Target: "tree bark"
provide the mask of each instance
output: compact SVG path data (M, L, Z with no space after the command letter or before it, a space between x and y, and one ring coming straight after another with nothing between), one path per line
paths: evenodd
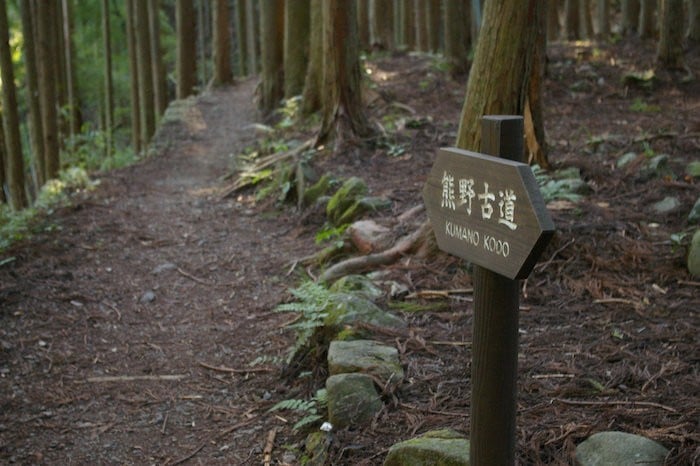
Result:
M322 5L324 0L311 0L310 5L310 19L309 60L306 75L302 99L301 114L307 116L321 109L322 105L321 83L321 79L323 67L323 29Z
M688 13L689 17L687 36L688 40L695 42L700 42L700 0L690 0L689 3Z
M82 124L80 107L75 59L75 47L73 41L73 31L74 27L73 14L73 4L72 0L62 0L64 50L65 56L66 81L67 101L69 116L69 121L70 135L74 136L80 133Z
M140 0L136 0L135 5L137 57L138 63L137 65L139 77L139 102L141 118L141 137L144 147L148 144L155 130L155 117L154 106L155 99L154 92L152 67L150 31L148 15L148 6L146 1Z
M232 77L230 55L230 50L229 17L230 13L228 0L214 0L213 11L214 63L214 81L215 85L228 84L232 82Z
M309 0L287 0L285 6L284 43L283 58L284 80L284 97L289 98L299 95L303 92L305 75L308 66L309 54L309 43L310 21Z
M428 45L428 51L432 53L437 53L440 47L441 5L440 0L428 0L426 22Z
M358 39L362 50L369 50L371 42L370 41L370 0L357 0L358 16Z
M639 0L622 0L621 7L622 22L621 31L623 35L634 34L637 30L638 21L639 15Z
M354 0L324 0L323 5L323 56L324 60L322 82L323 107L321 128L317 140L318 144L331 140L335 141L336 147L340 147L347 141L370 136L373 132L365 115L363 106L356 15L356 5Z
M260 56L260 43L258 39L260 36L260 22L258 19L258 13L256 10L256 4L251 0L246 0L247 26L248 41L250 64L249 74L253 75L259 72L260 68L259 58Z
M579 1L583 0L565 0L565 22L564 27L566 38L569 40L577 40L581 38L580 33L580 14Z
M644 39L648 39L653 37L655 33L655 25L654 16L656 8L656 0L640 0L639 24L638 31L640 38Z
M135 0L126 0L126 28L127 44L129 60L130 94L131 126L131 132L132 146L135 153L139 154L142 148L141 129L142 124L139 103L139 80L135 24Z
M370 38L372 47L382 50L389 50L393 48L393 0L370 0Z
M56 56L61 54L55 49L55 20L57 9L55 2L48 1L36 3L38 42L38 78L41 102L45 174L47 180L55 178L58 174L60 164L59 153L56 87L55 79L58 72L55 60Z
M261 23L261 61L262 67L260 91L260 96L258 104L260 111L267 116L277 107L284 94L283 52L284 34L284 0L263 0L260 5Z
M414 9L413 0L399 0L403 2L403 44L407 50L416 50L416 28L415 19L416 13Z
M248 76L250 72L249 73L248 39L246 21L246 10L247 6L245 0L237 0L236 7L236 32L237 42L238 58L239 72L241 76Z
M683 28L678 26L683 24L683 0L662 0L661 19L661 29L657 52L657 62L664 68L671 70L677 70L685 68L682 45L683 35Z
M424 52L428 51L428 35L426 19L427 15L427 0L414 0L414 14L415 12L414 20L416 36L416 50Z
M104 127L106 138L106 156L108 157L112 154L113 142L113 120L114 98L112 72L111 35L109 0L101 0L102 16L103 47L104 63L104 96L105 102L104 119L105 123Z
M485 4L483 24L467 86L465 101L462 111L457 140L457 147L473 150L479 150L481 137L480 120L483 115L496 115L500 114L523 115L532 77L534 63L538 60L536 56L537 49L538 27L533 27L532 18L541 18L545 12L543 2L536 0L527 0L523 2L514 2L506 0L490 0ZM535 23L541 24L539 19Z
M6 174L10 205L15 210L19 210L27 206L27 200L24 189L24 170L19 123L19 119L11 51L9 44L9 32L6 6L6 2L2 1L0 5L0 76L2 80L2 94L3 122L6 158Z
M5 167L6 163L5 145L4 138L4 132L1 128L3 128L3 118L1 109L0 108L0 204L7 204L7 198L5 193L6 181Z
M32 0L21 0L20 8L24 41L24 48L25 70L27 78L27 98L29 114L29 128L30 140L33 156L31 157L34 169L35 183L37 188L43 185L46 180L43 141L43 131L39 92L38 75L34 20L36 16L32 11Z
M176 69L177 79L177 99L183 99L194 93L194 89L196 81L196 46L195 23L196 18L193 0L176 0L176 21L177 43Z
M205 87L209 79L208 70L207 40L208 36L207 34L209 22L208 7L208 0L198 0L196 3L197 8L196 21L197 45L200 66L199 67L200 77L199 81L200 85L200 89Z
M561 28L559 20L559 4L558 0L547 0L547 41L555 41L559 39Z
M597 0L596 8L597 26L598 27L597 34L599 38L603 39L607 39L610 35L611 30L610 27L610 0ZM554 2L550 2L547 7L549 7Z
M579 34L581 38L586 39L590 39L594 37L594 33L592 23L592 19L590 5L590 0L579 0L579 4L580 18L579 23L580 29Z
M156 122L165 111L169 102L167 88L167 84L165 68L163 61L163 55L160 38L160 4L159 0L148 0L148 12L150 39L150 46L152 62L152 69L154 93L154 103L156 118Z
M445 49L445 56L453 74L464 74L468 70L469 64L469 51L471 44L470 29L466 26L469 24L468 9L470 7L460 0L446 0L444 6L445 39L444 37Z

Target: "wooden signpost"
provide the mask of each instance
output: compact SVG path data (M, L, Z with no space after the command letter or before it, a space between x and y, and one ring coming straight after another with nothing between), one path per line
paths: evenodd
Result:
M474 309L472 355L472 382L470 460L472 466L513 466L515 459L515 422L517 391L519 279L527 277L554 233L554 225L548 214L530 166L521 162L523 155L523 118L518 116L485 116L482 121L482 154L453 148L440 149L423 191L426 209L440 249L474 263Z

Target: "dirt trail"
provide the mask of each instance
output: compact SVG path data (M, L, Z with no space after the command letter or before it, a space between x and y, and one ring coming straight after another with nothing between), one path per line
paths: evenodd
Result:
M277 352L285 343L277 336L276 314L268 312L279 299L289 258L274 249L295 250L285 218L265 219L253 213L244 202L217 200L217 190L233 155L255 137L250 125L256 116L252 101L253 82L247 81L232 89L216 90L199 97L181 121L168 123L160 139L165 152L138 165L104 176L95 194L52 219L60 232L33 239L30 248L17 248L15 262L0 269L0 457L2 462L72 464L168 464L198 452L192 462L229 464L258 463L265 436L258 400L270 397L278 374L265 372L231 373L205 367L245 368L258 355Z

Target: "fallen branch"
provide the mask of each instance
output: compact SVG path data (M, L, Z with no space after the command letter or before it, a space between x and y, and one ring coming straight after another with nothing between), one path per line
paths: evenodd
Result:
M401 402L403 403L399 403L402 407L413 410L427 413L447 416L464 417L469 417L469 413L459 413L443 411L427 409L422 408L405 403Z
M470 288L468 289L439 290L425 290L417 291L406 296L406 299L413 299L424 298L428 299L433 298L447 298L453 295L472 294L474 289Z
M207 442L204 442L198 447L190 453L183 457L171 463L165 463L169 466L173 466L184 463L193 457L200 451L205 447Z
M271 466L271 457L277 432L277 428L273 428L268 434L266 443L263 451L264 455L264 466Z
M118 376L106 376L90 377L85 380L89 383L116 382L143 381L178 381L187 377L185 374L177 374L173 375L136 375L130 376L126 375Z
M654 402L636 401L595 401L573 400L568 399L554 398L553 400L566 404L573 405L596 406L641 406L659 408L676 414L677 410L671 407Z
M266 368L254 368L240 369L232 368L221 366L215 366L199 361L198 364L204 368L219 372L230 373L242 374L256 372L270 372L274 369Z
M381 252L358 257L354 257L335 264L323 272L319 278L320 282L331 282L343 276L355 273L359 273L368 269L391 264L397 261L405 254L414 249L419 240L425 236L432 228L428 222L424 222L420 227L408 235L404 236L391 248Z
M178 267L177 270L180 274L198 283L209 286L212 286L213 284L206 281L202 279L192 275L189 273L183 270L182 268Z

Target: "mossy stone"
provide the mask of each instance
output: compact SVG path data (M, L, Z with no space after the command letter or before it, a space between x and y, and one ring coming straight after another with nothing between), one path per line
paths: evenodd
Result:
M330 199L327 204L326 209L326 214L329 220L335 225L339 225L339 220L344 213L369 191L367 186L363 180L357 177L352 177L347 179Z
M336 428L343 428L351 426L360 426L368 424L382 408L382 401L375 388L373 379L369 375L357 373L331 375L326 381L329 422Z
M398 351L395 347L388 346L372 340L353 340L351 341L331 341L328 352L328 370L331 375L343 373L353 373L357 372L371 375L384 386L394 390L404 379L404 372L399 360Z
M646 466L663 466L668 450L656 442L641 436L623 432L611 431L596 433L576 447L576 461L579 466L636 466L642 464Z
M395 444L390 449L383 466L469 466L469 451L470 445L468 440L458 433L449 429L430 431L418 437Z

